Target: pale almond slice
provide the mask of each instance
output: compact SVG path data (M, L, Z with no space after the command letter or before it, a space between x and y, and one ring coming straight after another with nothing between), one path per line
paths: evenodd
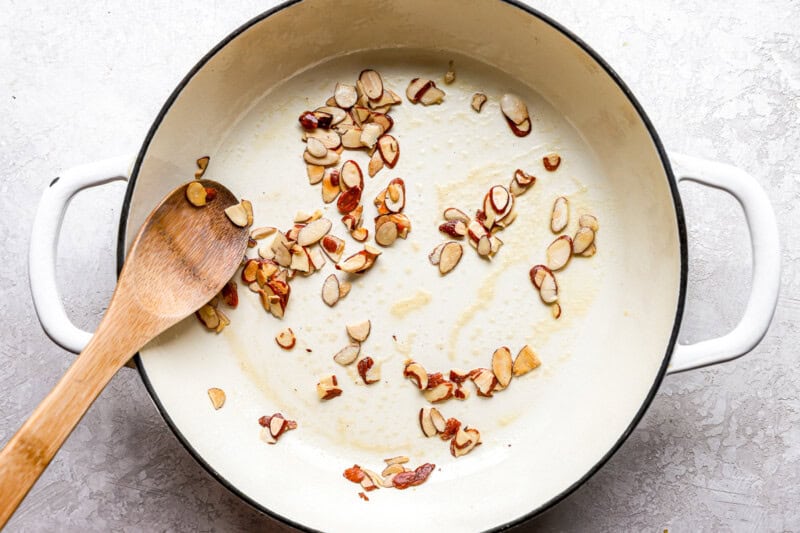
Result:
M308 153L312 156L316 158L322 158L327 155L328 149L322 141L315 137L311 137L307 139L306 149Z
M268 427L262 427L260 431L260 439L264 442L268 444L274 445L277 441L271 434Z
M371 320L366 320L361 322L353 324L346 325L346 330L351 339L358 342L364 342L370 334L371 326Z
M231 222L237 226L242 227L246 227L248 224L248 215L246 210L244 206L240 203L231 206L225 209L225 213Z
M522 169L516 169L509 188L511 193L515 196L519 196L525 193L530 187L534 185L536 181L536 177L523 171Z
M470 218L462 211L456 208L451 207L444 210L443 214L443 218L447 221L451 221L455 220L460 221L467 225L471 222Z
M374 360L371 357L367 356L360 359L357 363L357 369L359 374L366 385L377 383L380 379L380 366L375 364Z
M424 92L434 85L430 79L413 78L406 89L406 97L413 103L417 103Z
M258 256L264 259L271 260L275 258L275 253L272 249L270 245L263 245L258 250Z
M318 128L304 133L304 136L307 141L314 139L322 144L326 149L335 150L339 148L342 144L340 135L335 131ZM321 155L314 154L307 144L307 150L317 157L321 157L325 155L326 152ZM314 150L321 153L321 150L315 141L314 144Z
M586 251L593 243L595 236L594 231L588 227L580 227L573 238L573 254L579 255Z
M482 93L475 93L472 97L471 102L471 106L474 111L480 113L484 104L485 104L487 100L487 96Z
M335 164L339 162L340 156L336 151L328 149L326 153L323 157L316 157L306 150L303 155L306 163L315 165L324 166L330 166Z
M579 226L588 228L592 230L593 232L597 233L599 229L599 224L596 218L592 215L588 214L584 214L579 217Z
M486 368L478 368L470 372L470 377L476 387L478 396L488 397L492 397L494 391L498 383L498 380L492 371Z
M344 192L351 188L358 187L363 188L364 185L362 172L358 164L354 160L349 160L344 162L340 171L340 186Z
M554 240L548 247L546 251L547 261L547 265L550 270L554 272L564 268L568 263L572 255L573 249L573 245L572 238L567 235L562 235Z
M399 213L405 208L406 194L404 181L400 178L395 178L389 182L386 190L386 194L384 201L386 208L390 213Z
M362 70L359 76L359 80L363 89L365 95L372 101L376 101L380 100L384 90L382 78L379 73L372 69Z
M372 155L368 164L368 175L373 178L384 166L384 161L381 155L380 150L376 150Z
M554 319L556 319L560 318L562 311L561 307L559 303L556 303L551 306L551 315L552 315Z
M224 405L226 398L226 394L222 389L213 387L215 388L209 388L207 392L210 400L215 410L219 410Z
M558 287L555 276L548 269L543 276L539 290L540 297L544 303L548 304L556 302L558 299Z
M374 122L378 124L383 128L384 134L388 133L394 125L394 121L390 115L382 113L377 112L373 112L370 116L370 122Z
M433 407L430 410L430 417L433 425L437 433L443 433L446 429L447 424L445 418L437 408Z
M356 104L358 97L355 86L353 86L341 83L337 83L334 92L334 99L337 106L344 109L348 109Z
M278 333L275 338L276 343L283 348L287 350L291 349L295 346L296 342L296 338L291 328L285 328Z
M459 262L463 254L463 247L458 243L454 241L450 241L442 248L438 265L440 274L445 275L452 271Z
M488 232L481 222L477 220L471 220L467 227L467 234L469 238L471 244L476 246L481 237L488 235Z
M309 184L314 185L321 182L323 178L325 171L325 167L318 165L306 164L307 171L307 175L309 182Z
M363 130L359 127L352 127L344 131L341 135L342 146L349 149L357 149L362 147L361 141L361 137Z
M270 419L268 427L271 435L277 440L286 429L288 424L286 420L282 417L273 415Z
M503 346L495 350L492 359L492 370L496 377L499 385L503 387L507 387L511 380L512 374L512 367L513 363L511 353L507 347Z
M477 430L470 428L463 429L459 429L459 431L456 435L450 442L450 450L452 455L457 458L470 453L476 446L480 444L480 434Z
M297 243L301 246L309 246L321 240L329 232L332 227L332 222L328 219L324 218L320 218L309 223L299 230L297 237Z
M480 257L488 257L491 252L491 241L488 235L483 235L479 240L477 244L477 251Z
M247 221L246 225L251 226L253 222L254 218L252 204L249 200L242 199L240 203L245 211L247 217Z
M526 121L529 117L527 106L518 96L509 93L502 95L500 103L501 110L507 119L517 125L519 125Z
M322 198L325 203L331 203L337 198L341 191L340 184L340 172L336 169L327 169L322 180Z
M231 324L230 320L221 309L216 309L216 312L219 318L219 323L215 330L216 333L219 333L226 327Z
M490 235L490 243L491 247L490 252L490 256L494 256L497 253L504 243L500 238L495 235Z
M530 269L529 275L532 283L537 289L540 289L544 278L548 273L552 275L550 269L543 265L536 265Z
M409 457L405 456L395 456L395 457L384 459L384 462L389 466L397 464L397 465L401 465L409 462Z
M440 264L441 254L442 251L447 242L439 244L435 247L428 257L431 264L435 266Z
M397 474L404 471L405 469L402 464L391 464L385 468L381 473L384 478L393 474ZM430 435L425 434L429 437ZM423 431L424 433L424 428Z
M528 135L531 131L531 123L530 119L527 119L522 123L518 125L507 119L507 122L514 135L518 137L524 137Z
M554 152L551 152L543 157L543 164L546 170L551 172L557 170L560 165L561 161L560 155Z
M330 274L323 283L322 290L322 298L325 304L332 308L337 303L340 298L339 285L339 281L335 274Z
M455 385L449 381L445 381L432 388L423 391L424 398L431 403L439 403L452 398L455 387Z
M386 247L394 243L398 237L398 227L389 219L389 215L383 215L376 219L376 225L375 240L378 245Z
M204 174L207 168L210 161L210 156L205 156L196 160L196 164L198 169L195 173L195 179L200 179Z
M525 345L519 352L513 364L513 375L517 377L523 375L540 366L541 362L533 350L529 345Z
M592 257L596 252L596 245L594 242L580 255L583 257Z
M343 390L338 385L338 381L335 375L331 375L323 378L317 383L317 392L319 400L328 400L340 396Z
M504 186L497 185L490 188L489 195L490 203L495 212L500 213L505 213L511 199L509 192Z
M367 240L369 235L368 229L362 226L354 229L351 233L353 239L359 242L363 242Z
M321 270L326 263L325 257L318 247L307 249L313 271Z
M348 365L355 361L358 357L361 349L360 344L353 343L346 346L334 355L333 360L337 363L344 366Z
M345 280L341 280L339 286L340 299L346 297L349 293L352 287L351 283Z
M413 361L409 361L406 365L403 373L404 377L408 378L415 382L419 390L425 390L428 385L428 374L422 365Z
M449 62L449 67L447 71L444 76L444 82L449 85L455 81L456 77L456 73L454 69L454 63L451 59Z
M290 268L293 270L305 273L309 273L311 270L311 260L308 251L303 247L295 243L290 250L291 258Z
M202 183L195 181L187 185L185 194L189 202L196 207L201 207L207 204L207 192Z
M380 124L374 123L368 123L363 126L360 138L360 144L365 147L372 149L376 144L380 136L383 135L383 128Z
M347 112L341 108L336 106L324 106L316 109L316 112L326 113L331 115L331 126L336 125L343 121L347 117Z
M384 481L380 475L375 472L365 468L361 468L365 475L365 480L369 480L369 483L365 484L363 479L361 483L366 492L370 490L370 486L375 487L382 487L389 488L384 486Z
M567 197L559 196L554 202L551 215L551 231L555 233L559 233L567 226L569 219L569 203Z
M277 231L277 228L269 226L265 226L252 229L250 233L250 237L255 240L260 240L265 238L273 234Z
M443 102L445 96L445 92L434 85L427 90L419 97L419 102L426 106L433 105L437 105Z
M353 117L354 123L360 127L363 127L363 125L367 120L370 116L371 112L367 107L356 105L351 110L351 116Z
M389 168L394 168L399 158L400 152L399 145L395 137L391 135L385 134L378 139L378 150L383 160Z

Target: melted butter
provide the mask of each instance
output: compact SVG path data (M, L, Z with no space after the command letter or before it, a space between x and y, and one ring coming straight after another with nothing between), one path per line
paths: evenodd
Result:
M391 314L399 318L404 318L409 314L427 305L431 302L431 295L426 291L418 290L415 294L407 298L399 300L394 304L392 306L390 310Z

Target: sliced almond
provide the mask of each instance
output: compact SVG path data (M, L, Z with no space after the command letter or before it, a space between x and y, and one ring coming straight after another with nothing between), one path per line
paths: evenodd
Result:
M456 74L454 68L454 62L451 60L449 63L449 67L447 71L444 76L444 82L447 84L452 84L456 78Z
M513 364L513 375L518 377L525 374L541 365L541 362L535 352L529 345L525 345L519 352Z
M260 240L265 238L273 234L277 231L277 228L269 226L265 226L252 229L250 233L250 237L255 240Z
M554 240L548 247L546 251L547 261L547 266L552 271L557 271L565 267L571 258L573 250L573 245L572 238L567 235L562 235Z
M393 474L397 474L406 471L402 464L391 464L385 468L381 473L384 478ZM423 431L424 433L424 428ZM430 435L425 435L428 436Z
M561 162L561 158L559 154L553 152L548 154L543 157L543 164L546 170L551 172L557 170Z
M243 205L240 203L231 206L225 209L225 213L229 220L237 226L242 227L246 227L248 224L248 215Z
M296 342L296 338L291 328L287 328L282 330L276 335L275 339L277 344L283 348L289 350L293 348Z
M376 150L372 155L368 164L368 175L373 178L384 166L384 161L381 155L380 150Z
M475 93L472 97L471 102L471 106L474 111L480 113L483 106L487 100L487 96L482 93Z
M337 363L344 366L350 364L355 361L358 357L360 353L360 344L349 344L334 355L333 360Z
M528 110L526 104L517 96L511 93L502 95L500 103L501 110L507 119L517 125L519 125L529 118Z
M388 184L384 201L386 208L390 213L400 213L405 207L406 194L404 181L400 178L395 178Z
M596 218L592 215L588 214L584 214L579 217L579 226L583 228L584 227L591 229L593 232L597 233L599 229L599 224Z
M385 134L378 139L378 150L383 160L389 168L394 168L399 158L400 152L399 145L395 137L391 135Z
M433 407L430 410L430 417L433 425L437 433L443 433L446 429L447 424L445 418L437 408Z
M498 185L492 187L489 192L490 203L495 212L502 213L507 209L511 198L507 189L502 186Z
M495 235L490 235L490 247L491 245L490 253L490 257L497 253L504 243L500 238Z
M354 324L346 325L346 330L349 336L355 341L360 342L364 342L370 334L371 326L371 320L367 320Z
M306 164L307 171L307 175L309 182L309 184L314 185L322 181L325 171L325 167L318 165Z
M376 227L375 240L378 245L386 247L394 243L398 236L397 226L388 219L389 215L383 215L376 220ZM377 222L382 220L382 222Z
M456 208L451 208L444 209L443 216L446 221L451 221L455 220L460 221L467 225L471 222L470 218L462 211Z
M319 400L329 400L342 394L342 389L338 385L338 381L335 375L331 375L323 378L317 383L317 392Z
M367 240L369 236L369 232L367 228L362 226L355 229L350 233L353 239L359 242L363 242Z
M277 441L271 434L268 427L262 427L260 431L260 439L265 443L274 445Z
M440 265L441 253L444 247L447 243L442 243L437 245L429 255L429 260L433 266Z
M433 82L431 80L418 78L413 78L406 89L406 97L413 103L417 103L422 95L431 87L433 86Z
M374 123L368 123L363 126L360 138L360 143L361 145L370 149L375 146L380 136L383 135L383 128L380 124Z
M188 201L194 206L199 207L206 205L207 201L207 195L206 188L200 182L194 181L187 185L185 193Z
M359 105L355 105L351 111L351 115L356 125L363 128L363 123L365 123L369 117L371 113L369 109Z
M401 465L409 462L409 458L406 456L395 456L395 457L384 459L384 461L387 465L391 466L396 464Z
M381 251L366 244L365 249L349 257L342 262L336 265L336 269L349 273L363 273L372 267L377 257L380 255Z
M474 370L470 373L470 377L476 387L478 396L488 397L492 397L495 389L498 383L498 380L492 371L486 368L479 368Z
M483 235L478 241L477 246L477 250L478 254L482 257L488 257L491 252L491 241L488 235Z
M384 92L383 83L380 74L374 70L368 69L361 72L359 76L359 80L366 96L373 101L379 101Z
M258 250L258 256L264 259L270 260L274 259L275 253L272 249L270 245L263 245Z
M352 160L347 160L342 166L340 173L340 186L343 191L356 187L363 188L364 185L362 172L358 164Z
M543 265L536 265L531 268L529 275L532 283L537 289L540 289L544 278L548 273L552 275L549 268Z
M440 274L445 275L454 269L461 259L463 252L463 247L458 243L454 241L450 241L442 248L438 265Z
M492 359L492 370L495 375L500 386L507 387L510 382L512 375L512 367L513 363L511 353L507 347L503 346L495 350Z
M195 173L195 179L200 179L204 174L207 168L210 161L210 156L205 156L196 160L196 164L198 169Z
M592 257L596 252L596 244L593 242L585 251L580 254L583 257Z
M322 158L327 155L328 149L322 142L322 141L315 137L311 137L307 139L306 149L309 154L317 158Z
M337 303L340 298L339 287L339 281L335 274L330 274L323 283L322 290L322 298L325 304L332 308Z
M588 227L580 227L573 238L573 253L577 255L586 251L593 242L595 237L594 231Z
M556 319L560 318L562 311L561 307L559 303L556 303L551 306L551 315L552 315L554 319Z
M361 141L361 137L363 130L359 127L352 127L349 128L341 134L341 138L342 146L349 149L357 149L362 147Z
M403 375L416 383L418 389L425 390L428 385L428 374L422 365L413 361L409 361L406 365L404 369Z
M323 157L316 157L306 150L303 155L306 163L314 165L325 166L330 166L335 164L339 162L340 156L336 151L328 149L326 153Z
M377 366L371 357L368 356L361 359L357 362L357 368L358 372L365 384L370 385L380 381L380 368L378 364Z
M527 173L518 168L515 172L509 188L511 193L515 196L519 196L525 193L529 188L535 184L536 180L535 176Z
M358 98L355 87L353 86L341 83L337 83L334 92L334 99L337 106L344 109L348 109L355 105Z
M291 258L290 268L293 270L305 273L309 273L311 270L311 260L308 251L303 247L297 244L293 244L290 250Z
M328 219L324 218L320 218L309 223L299 230L297 237L297 244L301 246L309 246L321 240L330 230L332 226L332 222Z
M569 205L567 197L559 196L554 202L551 215L551 230L555 233L559 233L567 226L569 219Z
M424 92L419 98L419 102L426 106L433 105L437 105L443 102L445 96L445 92L434 85Z
M346 297L349 293L352 287L351 283L345 280L342 280L339 285L339 289L340 299Z
M467 227L465 223L459 220L451 220L440 225L438 229L442 232L454 238L459 239L464 237L467 233Z
M454 392L454 397L459 400L465 400L469 398L470 393L469 389L465 388L459 384L456 388Z
M346 214L350 213L358 207L361 200L362 192L362 188L357 186L356 187L352 187L342 192L337 199L337 208L341 214Z
M507 122L514 135L518 137L524 137L528 135L531 131L531 123L530 119L527 119L522 123L518 125L507 119Z
M213 406L215 410L219 410L224 405L226 398L225 392L219 388L209 388L207 392Z
M331 203L337 198L341 191L340 184L340 172L336 169L327 169L322 180L322 198L325 203Z
M305 132L304 136L307 141L314 139L320 143L327 149L334 150L338 149L342 144L340 134L333 130L317 129L311 131ZM322 153L322 151L315 141L314 144L313 150L307 145L306 149L317 157L323 157L327 152ZM317 155L319 152L322 155ZM315 150L318 153L314 153Z
M457 458L467 454L473 450L476 446L480 444L480 434L477 430L470 428L460 428L450 443L450 450L452 455Z
M542 278L541 285L539 289L540 297L544 303L548 304L556 302L558 298L558 287L555 276L548 269Z
M338 237L328 234L322 238L320 246L325 253L333 262L337 262L341 259L345 246L345 241Z
M344 120L347 115L346 111L336 106L324 106L316 109L315 111L325 113L331 115L331 126L338 124Z
M424 398L431 403L439 403L450 399L453 395L455 385L449 381L445 381L432 388L426 389L423 393Z
M383 129L384 134L388 133L394 125L394 121L390 115L382 113L377 112L373 112L370 117L370 122L374 122L380 125Z

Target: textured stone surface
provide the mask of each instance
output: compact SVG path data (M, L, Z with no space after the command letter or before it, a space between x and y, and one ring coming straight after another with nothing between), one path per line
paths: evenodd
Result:
M752 171L770 194L783 229L783 291L773 325L760 347L743 359L717 367L668 377L641 425L602 471L574 494L530 526L538 530L735 531L800 530L800 379L797 361L800 309L800 247L796 241L800 192L800 4L790 0L656 3L626 0L594 8L578 0L546 0L535 5L578 33L610 62L638 96L669 148L740 165ZM58 171L71 165L136 149L165 98L192 64L225 34L273 2L242 1L146 2L14 2L4 7L0 23L0 237L2 246L0 315L6 320L0 351L0 441L5 442L69 364L71 357L47 340L34 316L27 283L26 253L32 217L41 191ZM10 523L9 531L246 531L272 529L278 526L238 500L199 468L160 420L135 372L120 372L87 415ZM691 186L683 187L691 243L690 294L681 340L694 341L722 334L734 326L744 307L750 274L747 234L737 202L716 191ZM58 263L61 286L69 311L79 325L91 329L97 322L114 284L114 241L124 185L116 184L77 196L65 222Z

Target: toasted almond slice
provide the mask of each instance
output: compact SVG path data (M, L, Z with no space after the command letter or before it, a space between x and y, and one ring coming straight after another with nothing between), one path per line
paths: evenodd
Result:
M355 87L353 86L341 83L337 83L334 92L334 99L337 106L344 109L348 109L355 105L358 98Z
M240 203L245 211L247 218L247 226L251 226L254 218L253 213L252 203L246 199L242 199Z
M268 444L274 445L277 441L271 434L268 427L262 427L260 431L260 439Z
M311 220L312 214L302 210L296 212L293 220L295 224L293 230L299 231L302 226L298 226L298 224L304 224ZM296 240L296 235L290 235L287 231L287 237L293 240Z
M343 191L356 187L363 188L364 185L362 172L358 164L354 160L349 160L344 162L340 171L340 186Z
M464 237L467 233L467 227L465 223L459 220L451 220L440 225L438 229L442 232L454 238L459 239Z
M430 417L436 433L443 433L446 428L446 419L437 408L433 407L430 410Z
M342 144L340 135L336 131L323 129L318 128L304 133L304 136L307 141L314 139L322 144L326 149L335 150L339 148ZM317 157L323 157L326 152L321 155L314 154L314 151L321 152L320 148L315 141L314 144L313 151L307 144L307 150Z
M335 274L330 274L323 283L322 290L322 298L325 304L332 308L337 303L340 298L339 289L339 281Z
M543 157L543 164L546 170L551 172L557 170L560 165L561 161L560 155L554 152L551 152Z
M423 395L428 402L432 403L439 403L450 399L453 395L455 385L449 381L445 381L432 388L423 391Z
M225 392L219 388L209 388L207 392L213 406L215 410L219 410L224 405L226 398Z
M551 228L552 232L557 233L561 232L567 225L569 220L569 203L567 197L559 196L554 202L551 217Z
M458 430L455 437L450 442L450 450L452 455L457 458L471 452L480 442L480 434L477 430L470 428L463 428Z
M556 319L560 318L562 311L561 307L559 303L556 303L551 306L551 313L554 319Z
M374 70L368 69L362 71L359 76L359 80L366 96L372 101L376 101L380 100L384 90L383 86L383 82L379 73Z
M391 466L396 464L401 465L409 462L409 458L406 456L398 456L390 458L384 459L384 461L387 465Z
M471 222L470 218L462 211L456 208L451 207L444 210L443 214L443 218L447 221L453 221L455 220L460 221L467 225Z
M341 219L347 230L351 232L361 225L362 219L363 209L363 205L358 205L355 209L348 213L344 215Z
M329 400L342 394L342 389L338 385L338 381L335 375L331 375L323 378L317 383L317 392L319 400Z
M348 365L355 361L358 357L360 353L360 344L352 343L354 344L349 344L336 353L333 358L334 361L343 366Z
M409 361L406 365L404 369L403 375L416 383L418 389L423 390L427 389L428 383L428 374L422 365L413 361Z
M535 176L527 173L520 169L517 169L511 182L510 187L510 192L515 196L519 196L525 193L529 188L535 184L536 180Z
M518 125L509 119L507 119L507 122L514 135L518 137L524 137L528 135L531 131L531 123L530 119L527 119Z
M442 251L447 242L439 244L435 247L428 257L431 264L435 266L440 264L441 254Z
M382 158L389 168L394 168L399 158L400 151L398 142L392 135L384 134L378 140L378 149Z
M260 240L269 236L273 234L277 231L277 228L269 226L265 226L252 229L250 233L250 237L256 240Z
M465 400L469 398L470 393L469 389L465 388L460 384L456 386L454 393L454 397L459 400Z
M325 167L317 165L306 164L307 171L307 175L309 180L309 184L314 185L322 181L325 171Z
M483 106L487 100L487 96L482 93L475 93L472 97L471 102L471 106L474 111L480 113Z
M270 260L274 259L275 253L272 249L270 245L263 245L258 250L258 256L264 259Z
M370 334L371 326L371 320L366 320L361 322L353 324L346 325L346 330L349 336L355 341L360 342L364 342Z
M381 155L380 150L376 150L372 155L368 164L368 173L370 177L374 177L384 166L384 161Z
M380 366L375 364L374 360L368 356L360 359L357 363L358 372L365 384L369 385L380 381Z
M433 105L437 105L443 102L445 96L445 92L434 85L427 90L419 97L419 102L426 106Z
M321 243L321 248L325 253L333 262L337 262L340 260L345 247L345 241L338 237L328 234L323 237Z
M201 207L207 204L207 195L206 188L199 182L190 182L187 186L185 194L189 202L196 207Z
M352 187L342 192L337 200L337 208L341 214L346 214L350 213L359 207L359 202L360 204L363 189L357 186L356 187Z
M584 214L579 217L579 227L585 227L590 229L596 233L599 229L599 224L596 218L592 215L588 214Z
M442 248L438 265L440 274L445 275L454 269L461 259L463 252L463 247L458 243L454 241L450 241Z
M309 273L311 270L311 260L308 251L303 247L295 243L290 250L291 258L290 268L293 270L305 273Z
M549 272L551 275L550 269L543 265L536 265L531 268L529 275L532 283L538 289L540 289L544 278Z
M384 469L380 474L385 477L393 474L397 474L404 471L405 469L402 464L391 464Z
M488 235L483 235L479 240L477 244L477 250L478 254L482 257L488 257L491 252L491 241Z
M424 92L434 85L431 80L418 78L413 78L406 89L406 97L413 103L417 103Z
M351 109L351 115L356 125L363 128L363 123L365 123L370 116L371 112L367 107L356 105Z
M451 60L449 63L448 71L444 74L444 82L449 85L453 83L456 78L456 74L454 68L454 62Z
M596 244L593 242L585 251L581 253L582 258L583 257L590 257L596 254Z
M476 387L478 396L488 397L492 397L495 389L498 383L498 380L492 371L486 368L478 368L470 372L470 377Z
M315 165L324 166L330 166L338 163L340 158L339 154L335 151L329 149L323 157L316 157L306 150L303 155L306 163Z
M359 242L363 242L367 240L369 235L368 229L362 226L355 229L350 233L353 239Z
M322 141L315 137L311 137L307 139L306 149L309 154L317 158L322 158L327 155L328 149Z
M510 382L512 375L512 367L513 363L511 353L507 347L503 346L495 350L492 359L492 370L494 373L500 386L507 387Z
M381 476L375 472L365 468L362 470L366 476L364 481L362 480L362 487L369 492L370 483L372 487L384 487L384 482ZM368 479L369 480L369 484L366 484L363 482Z
M282 416L273 415L270 419L268 427L271 435L276 439L278 439L282 433L286 430L287 422Z
M343 132L341 136L342 146L349 149L357 149L362 147L361 141L361 137L363 130L359 127L352 127Z
M577 255L586 251L593 242L595 237L594 231L588 227L580 227L573 238L573 253Z
M500 103L501 110L507 119L518 125L522 124L529 116L526 104L518 96L508 93L502 96Z
M377 112L373 112L370 117L370 122L374 122L380 125L383 129L384 134L388 133L394 125L394 121L390 115L382 113Z
M331 115L331 126L338 124L344 120L347 114L346 111L336 106L324 106L316 109L315 111L325 113Z
M200 179L204 174L207 168L210 161L210 156L205 156L196 160L196 164L198 169L195 173L195 179Z
M246 227L248 220L247 212L244 207L241 203L230 206L224 210L227 217L231 220L231 222L240 227Z
M554 274L548 270L543 276L539 290L540 296L543 302L548 304L556 302L558 298L558 287Z
M342 280L339 285L339 289L340 299L346 297L349 293L352 287L351 283L345 280Z
M306 248L311 262L312 272L322 269L326 263L325 256L320 250L321 249L315 247L315 248Z
M548 247L546 251L547 261L547 266L552 271L557 271L565 267L571 258L573 250L573 245L572 238L567 235L562 235L554 240Z
M383 200L387 210L391 213L399 213L405 208L406 194L404 180L400 178L395 178L389 182L386 191L386 195Z
M328 219L324 218L320 218L309 223L299 230L297 237L297 244L301 246L309 246L321 240L330 230L332 226L332 222Z
M277 344L283 348L289 350L294 347L296 342L296 338L291 328L286 328L278 333L275 338Z
M504 243L500 238L495 235L490 235L490 246L491 244L490 256L494 256L497 253Z
M519 352L513 364L513 374L518 377L525 374L541 365L541 362L530 345L525 345Z
M360 143L361 145L371 149L375 146L380 136L383 135L383 127L377 123L367 123L362 128L360 139Z
M489 194L489 198L491 206L496 213L504 213L510 201L510 196L508 191L505 187L498 185L491 187Z
M322 180L322 198L325 203L331 203L337 198L341 190L340 187L340 172L336 169L327 169Z
M381 246L389 246L394 243L398 236L398 227L389 219L389 215L383 215L376 219L376 225L375 242Z

